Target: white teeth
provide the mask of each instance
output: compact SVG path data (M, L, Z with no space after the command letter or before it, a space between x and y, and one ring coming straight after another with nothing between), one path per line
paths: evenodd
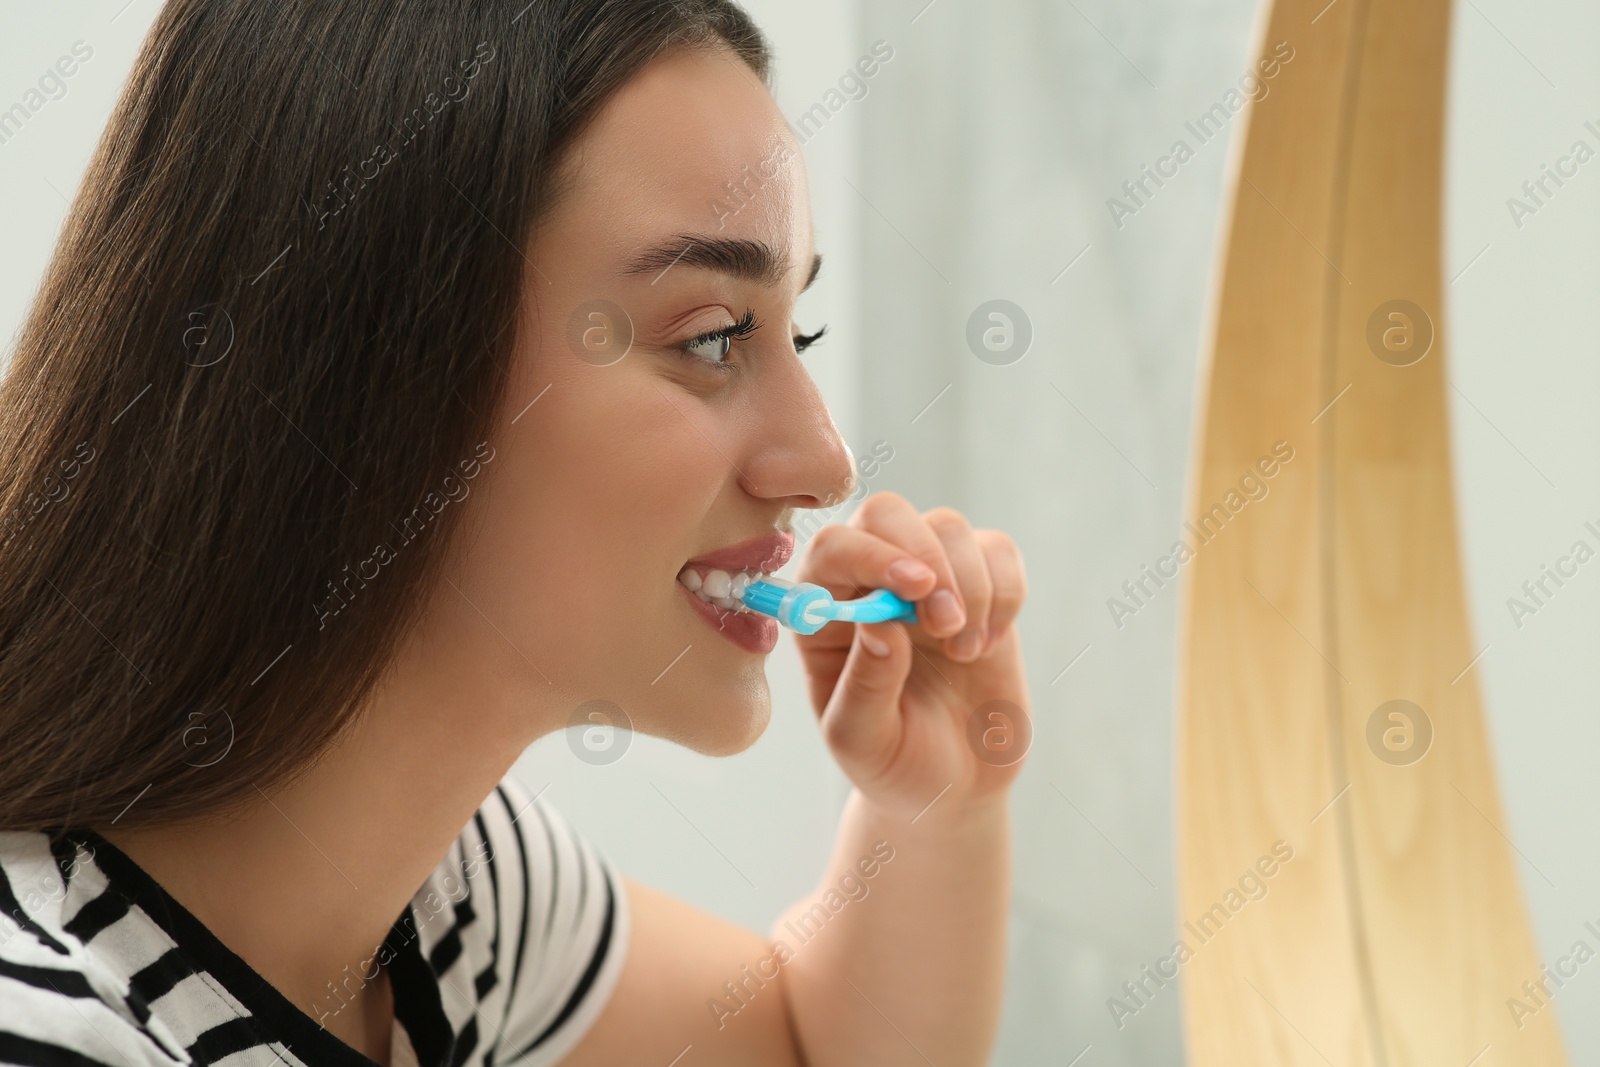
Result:
M701 598L726 610L744 612L750 611L740 599L752 583L767 576L761 571L742 571L731 574L727 571L712 569L702 575L692 567L685 566L679 573L678 581Z
M721 570L712 570L705 574L701 592L710 599L725 598L729 596L731 587L731 580L728 573Z

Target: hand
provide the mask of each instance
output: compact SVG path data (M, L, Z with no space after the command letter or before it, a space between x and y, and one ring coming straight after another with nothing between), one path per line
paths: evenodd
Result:
M887 810L913 817L949 786L939 803L957 805L996 797L1007 789L1021 767L1020 740L1031 737L1031 718L1020 641L1014 621L1026 594L1021 552L1003 531L973 528L958 511L940 506L919 514L907 499L890 492L868 496L845 524L825 526L810 543L797 578L826 587L837 599L853 599L882 586L917 604L918 623L829 623L813 635L797 637L824 737L839 764L868 800ZM980 707L996 700L980 715L976 728L971 721Z

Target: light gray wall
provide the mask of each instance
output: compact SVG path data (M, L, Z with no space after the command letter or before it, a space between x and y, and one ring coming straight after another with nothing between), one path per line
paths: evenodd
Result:
M1046 1064L1129 1065L1180 1061L1177 990L1169 989L1118 1031L1104 1001L1173 940L1172 698L1177 598L1167 594L1117 628L1104 601L1174 539L1183 494L1200 327L1228 144L1215 139L1118 229L1104 202L1242 74L1255 10L1252 0L1003 0L819 0L802 5L763 0L748 5L776 44L779 107L796 120L881 38L895 56L805 144L818 240L828 263L798 316L803 329L828 322L831 335L806 356L851 447L863 454L881 437L896 453L872 486L963 509L977 524L1007 528L1026 551L1032 594L1022 619L1036 713L1035 749L1015 792L1017 855L1008 997L996 1064ZM1520 871L1547 961L1565 954L1600 912L1595 810L1600 558L1517 628L1505 601L1580 538L1600 551L1600 476L1596 473L1600 316L1600 158L1590 162L1519 230L1504 201L1581 138L1600 152L1600 66L1600 13L1582 0L1479 0L1457 7L1450 120L1447 260L1454 276L1446 325L1468 582L1507 811L1505 831L1525 858ZM792 644L786 636L771 661L774 723L749 753L716 761L644 737L614 766L581 764L558 735L532 746L515 769L632 875L757 930L819 877L846 786L818 739ZM6 254L0 257L0 335L8 352L86 162L159 0L104 1L8 10L0 50L0 108L9 107L78 39L95 54L0 152ZM1020 304L1033 324L1032 348L1009 367L980 363L963 336L971 310L996 297ZM1600 963L1589 964L1556 999L1576 1059L1600 1049Z
M918 17L919 3L866 6L871 32L903 46L876 99L865 102L869 129L858 186L879 211L866 218L863 407L869 435L889 437L902 447L886 482L924 507L951 503L978 524L1008 529L1026 553L1031 592L1023 617L1036 731L1030 759L1015 789L1017 854L1008 997L996 1063L1062 1065L1091 1045L1084 1064L1176 1063L1181 1057L1177 989L1170 985L1118 1029L1105 1002L1174 942L1172 696L1177 596L1172 586L1117 627L1105 602L1169 547L1179 531L1200 325L1228 148L1220 137L1202 146L1135 216L1114 220L1105 202L1178 139L1246 71L1251 1L1126 3L1023 0L989 5L941 0ZM979 361L965 339L969 315L993 298L1015 302L1033 324L1032 346L1018 362L1000 367Z
M1447 260L1458 279L1449 287L1454 429L1467 576L1478 649L1488 646L1477 666L1494 741L1507 824L1498 828L1512 841L1544 963L1554 966L1580 939L1600 953L1600 941L1584 924L1600 925L1600 783L1594 769L1600 750L1600 558L1584 565L1534 613L1515 621L1507 600L1524 597L1520 588L1582 540L1599 553L1600 522L1600 197L1600 7L1578 0L1524 4L1476 2L1458 5L1453 45ZM1600 1053L1600 964L1590 961L1555 994L1555 1003L1574 1063L1593 1062ZM1528 182L1568 153L1580 138L1595 156L1551 196L1518 226L1507 203Z
M6 125L0 149L0 210L3 214L4 255L0 257L0 354L8 361L15 337L52 252L67 210L144 33L159 7L157 0L139 0L119 14L124 0L75 5L11 4L3 15L4 34L0 34L0 112L41 103L16 133ZM73 61L72 46L79 41L93 54L70 77L60 78L61 90L47 81L46 92L40 91L40 78L60 74L53 68L64 56Z

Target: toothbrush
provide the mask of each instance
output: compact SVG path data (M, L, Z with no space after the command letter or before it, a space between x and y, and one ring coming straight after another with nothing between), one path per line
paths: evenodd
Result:
M783 625L802 635L813 634L830 621L873 623L889 621L916 622L916 606L886 589L878 589L858 599L837 602L826 588L812 583L796 582L774 577L753 580L738 598L747 608L775 618Z

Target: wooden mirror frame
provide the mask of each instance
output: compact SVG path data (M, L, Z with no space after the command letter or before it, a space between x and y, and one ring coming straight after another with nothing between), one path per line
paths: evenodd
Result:
M1181 973L1187 1062L1197 1067L1565 1064L1554 1003L1535 992L1542 977L1493 771L1462 584L1451 458L1441 245L1443 141L1451 11L1447 0L1265 0L1251 55L1266 60L1281 41L1294 51L1265 96L1238 116L1208 318L1188 500L1178 678L1177 803L1180 944L1165 971Z

